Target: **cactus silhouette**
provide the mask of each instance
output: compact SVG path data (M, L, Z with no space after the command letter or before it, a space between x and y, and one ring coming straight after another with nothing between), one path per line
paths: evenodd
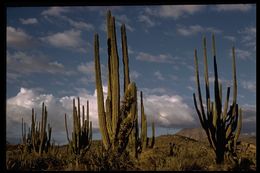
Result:
M232 51L232 58L233 80L233 103L229 106L229 110L228 110L230 90L230 87L227 88L227 93L225 103L223 108L222 103L222 85L218 78L217 63L216 59L215 38L212 34L212 43L214 66L214 94L215 100L213 101L210 100L210 90L208 72L207 58L206 43L206 37L203 38L204 60L205 87L206 89L206 113L205 113L203 104L202 99L199 76L198 61L197 55L197 51L195 48L194 62L195 60L195 77L197 86L197 90L199 102L199 107L198 107L195 93L193 93L194 104L201 124L207 135L209 143L214 150L216 157L216 163L221 165L224 161L224 157L225 153L233 156L236 155L236 146L237 142L240 132L242 124L242 109L238 107L237 100L237 88L236 71L235 54L235 50L233 46Z

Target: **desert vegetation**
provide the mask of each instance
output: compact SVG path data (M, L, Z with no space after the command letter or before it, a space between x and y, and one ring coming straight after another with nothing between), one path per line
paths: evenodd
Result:
M255 148L251 146L252 144L244 142L239 137L242 121L242 111L237 102L237 88L236 73L235 52L234 48L232 49L233 55L233 103L229 106L230 87L227 88L227 94L224 106L222 106L222 85L218 79L215 45L215 39L213 35L213 47L214 69L215 78L214 87L215 94L214 101L210 100L206 45L206 38L203 39L204 54L206 98L206 113L203 105L199 79L197 51L195 49L195 76L197 84L199 105L197 103L196 95L193 93L194 103L202 127L205 131L208 140L197 140L180 135L164 135L155 137L155 131L156 125L153 119L151 122L152 130L152 137L148 137L147 128L147 118L143 101L143 94L140 90L140 123L138 123L138 104L137 100L138 88L135 82L130 80L129 71L129 65L126 28L123 23L121 27L121 36L123 71L123 98L120 97L119 59L116 34L115 18L108 10L107 17L107 52L108 56L107 60L108 76L107 75L108 87L107 98L104 98L100 64L99 43L99 35L95 32L94 39L94 55L95 77L97 97L99 128L101 135L101 140L92 140L92 122L89 116L89 106L88 101L86 107L80 104L80 98L78 97L77 107L74 98L72 104L73 130L69 133L67 115L65 113L65 128L68 144L61 146L54 145L51 141L52 128L47 123L47 107L42 103L42 120L37 123L34 109L32 109L32 114L31 125L28 129L22 119L22 143L18 145L11 145L7 144L6 151L6 170L65 170L78 171L127 170L165 171L212 170L223 170L227 171L242 170L256 170L256 161Z
M209 143L214 150L216 157L216 163L219 164L223 163L225 154L234 162L238 159L236 155L236 147L242 124L242 109L238 107L237 100L237 88L236 71L235 54L235 50L233 46L232 51L232 58L233 80L233 101L228 110L230 90L230 87L227 88L227 92L224 107L222 107L222 85L218 78L218 74L216 58L215 39L214 34L212 37L213 46L214 70L214 94L215 99L213 103L210 99L210 96L208 71L207 60L206 41L205 37L203 40L204 54L204 63L205 67L204 69L205 75L206 99L206 105L207 111L205 113L202 101L202 97L201 93L199 76L197 52L195 48L195 57L194 55L195 63L195 74L198 92L199 101L200 105L200 111L198 107L195 94L193 94L194 102L195 107L199 117L200 122L207 135Z

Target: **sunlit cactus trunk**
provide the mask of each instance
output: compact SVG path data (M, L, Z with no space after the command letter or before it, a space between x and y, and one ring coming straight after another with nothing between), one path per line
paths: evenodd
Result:
M217 63L216 58L215 39L213 34L212 39L212 43L214 66L214 101L210 101L210 90L208 72L207 60L206 43L206 39L203 37L204 61L205 86L206 90L206 112L205 112L202 100L200 85L198 63L197 53L196 49L194 58L195 62L195 77L197 86L197 90L199 105L197 105L197 101L195 93L193 94L194 104L201 124L207 135L208 140L216 155L216 164L223 164L224 160L225 153L231 156L236 156L236 147L237 141L239 136L242 124L242 110L238 106L236 102L237 98L237 88L236 71L235 54L235 50L233 46L232 51L232 58L233 80L233 103L229 107L229 111L228 108L230 91L230 87L227 88L227 93L225 103L223 108L222 103L222 85L218 78Z
M121 31L123 52L124 70L124 97L120 106L119 64L119 59L118 55L116 38L115 19L111 14L110 10L107 14L107 35L108 57L108 93L104 108L104 97L102 85L100 64L99 45L99 39L98 34L95 34L94 45L95 68L96 86L97 92L98 114L100 130L103 144L106 150L111 149L120 153L124 151L128 143L129 137L134 126L135 121L136 117L137 104L136 87L135 83L130 83L129 74L128 57L127 52L126 35L124 25L122 27Z

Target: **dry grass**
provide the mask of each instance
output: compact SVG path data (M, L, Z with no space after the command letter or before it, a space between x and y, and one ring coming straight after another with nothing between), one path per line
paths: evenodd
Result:
M157 137L154 148L145 150L139 155L139 159L135 159L127 152L123 153L120 157L112 157L111 153L103 153L100 141L93 141L89 151L87 151L85 155L79 159L79 163L76 167L75 161L75 157L68 155L66 146L59 147L59 151L55 154L45 154L41 157L33 154L24 154L15 146L8 145L6 155L6 166L8 170L56 170L79 171L87 170L90 171L115 170L128 170L132 171L136 170L151 171L190 171L188 170L198 171L229 170L256 170L256 157L254 148L249 149L241 145L238 147L242 152L237 153L240 159L240 163L236 165L233 164L227 160L225 165L219 166L215 165L215 158L213 150L208 146L207 142L201 142L185 137L177 135L162 135L164 136ZM169 143L174 144L172 155L170 153L170 148Z

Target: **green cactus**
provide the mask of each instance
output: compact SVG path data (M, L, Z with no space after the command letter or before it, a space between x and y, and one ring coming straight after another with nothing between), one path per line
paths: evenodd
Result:
M236 146L237 142L240 132L242 124L242 109L238 107L238 104L236 103L237 97L237 88L236 71L235 54L235 50L233 46L232 51L232 58L233 80L233 103L229 107L229 111L228 108L230 91L230 87L227 88L227 94L224 106L223 108L222 103L222 84L218 79L217 64L216 59L215 38L213 34L212 39L212 45L214 65L214 94L215 99L214 102L210 100L210 96L208 70L207 60L206 43L206 38L203 38L204 60L205 87L206 89L206 113L205 113L203 105L201 93L197 55L197 51L195 48L195 54L194 58L195 62L195 76L197 87L198 97L199 103L199 107L198 107L195 93L193 93L194 104L201 124L207 135L209 143L214 150L216 157L216 163L221 165L224 161L224 157L225 153L236 157Z
M153 117L152 124L152 137L151 146L149 147L153 148L155 143L155 122Z
M141 138L142 148L146 149L144 148L146 148L148 144L147 139L147 123L146 116L144 110L143 99L143 95L141 90L140 94L141 102Z
M118 55L116 38L115 19L111 14L110 10L107 14L107 30L108 60L108 93L107 98L105 103L106 111L104 107L104 99L102 85L100 66L99 47L99 39L98 34L95 34L94 47L95 66L96 86L97 92L98 114L100 130L102 138L103 144L106 150L112 149L118 153L122 153L125 149L128 143L128 139L134 126L136 118L137 105L136 86L134 82L130 83L129 75L129 71L127 50L126 39L125 27L126 26L122 25L121 30L123 51L124 71L124 97L120 106L120 96L119 73L119 59Z
M142 101L141 110L142 110L141 131L141 137L139 137L139 132L137 110L137 90L134 82L130 82L129 69L129 65L127 45L126 27L122 23L121 30L122 56L123 63L124 77L124 95L123 99L120 105L120 96L119 73L119 67L117 46L116 37L115 18L112 16L110 11L108 11L107 16L107 29L108 63L108 92L104 108L104 98L102 86L101 73L100 67L99 44L99 38L98 34L95 34L94 44L95 70L96 83L98 108L98 113L100 129L101 134L104 147L107 151L111 148L120 154L127 148L131 150L136 158L138 157L138 153L141 151L142 145L146 149L148 141L147 134L147 124Z
M129 71L128 62L129 64L128 59L128 53L127 42L126 29L124 23L121 27L121 31L122 45L122 55L123 59L124 71L124 91L125 93L128 85L129 85L130 81Z
M78 96L78 107L75 106L75 99L73 99L73 127L72 138L71 140L69 139L67 123L67 118L65 113L65 126L67 137L67 139L69 143L69 148L70 152L76 156L83 156L90 147L92 140L92 123L89 119L89 103L87 100L87 105L86 118L85 115L85 108L86 107L82 106L82 114L81 116L80 105L80 99Z
M49 151L50 145L51 135L52 129L50 126L50 124L48 124L48 133L46 132L47 118L47 108L44 104L44 101L42 104L42 120L38 122L36 120L34 109L32 109L32 117L31 128L29 128L29 131L26 138L26 125L23 121L23 118L22 121L22 141L24 146L25 144L26 152L27 150L30 154L32 152L42 155L43 152L47 153Z
M141 90L140 94L140 98L141 118L141 128L140 130L141 132L139 137L139 131L138 120L137 122L138 118L136 115L136 121L130 137L129 145L129 149L133 152L135 157L138 158L138 154L140 154L141 153L143 149L149 148L153 148L153 147L155 143L155 123L153 118L152 123L152 135L150 145L149 142L150 137L147 137L147 122L146 118L147 118L144 110L143 99L143 95Z

